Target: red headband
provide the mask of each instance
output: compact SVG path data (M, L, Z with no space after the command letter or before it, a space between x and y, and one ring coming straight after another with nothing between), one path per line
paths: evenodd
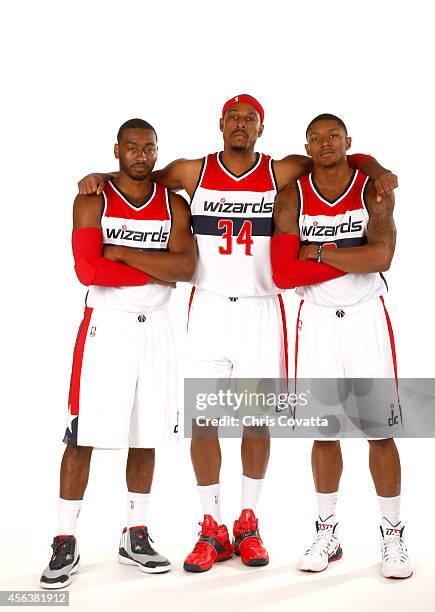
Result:
M262 124L264 120L264 110L262 106L258 100L251 96L247 94L240 94L228 100L224 105L222 109L222 119L228 109L228 108L237 103L245 103L251 105L254 109L258 111L261 121Z

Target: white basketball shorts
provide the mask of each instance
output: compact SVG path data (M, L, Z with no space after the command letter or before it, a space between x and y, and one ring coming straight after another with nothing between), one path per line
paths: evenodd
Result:
M68 421L64 442L82 446L91 446L97 448L153 448L178 432L177 416L177 377L175 351L168 309L164 308L144 314L100 309L85 308L84 318L80 326L74 351L69 398Z
M396 352L392 325L382 296L372 300L351 306L339 307L328 307L320 306L301 300L297 322L295 353L295 380L329 378L354 380L353 384L356 389L358 415L354 420L367 435L384 428L384 435L374 437L391 437L403 428L403 423L398 391ZM369 379L369 383L361 381L355 379ZM317 391L321 393L321 382ZM327 406L332 405L328 397Z
M281 295L253 297L227 297L193 288L190 300L188 326L188 363L185 376L191 378L287 378L287 337L284 306Z

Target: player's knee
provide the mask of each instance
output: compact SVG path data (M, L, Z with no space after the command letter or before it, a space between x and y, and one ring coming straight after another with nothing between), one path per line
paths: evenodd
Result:
M340 446L340 441L341 440L338 439L334 440L314 440L313 445L314 446L320 448L336 448Z
M376 439L368 440L369 446L372 449L385 449L390 448L395 446L395 443L393 438L388 438L384 439Z
M252 425L254 426L245 426L243 430L243 438L249 438L270 439L270 434L269 427L260 425L258 426Z
M68 444L65 450L64 456L70 461L75 462L84 462L90 460L93 448L88 446L83 446Z
M192 445L195 440L204 439L214 439L218 438L218 434L219 430L218 426L212 425L198 425L194 420L192 423Z

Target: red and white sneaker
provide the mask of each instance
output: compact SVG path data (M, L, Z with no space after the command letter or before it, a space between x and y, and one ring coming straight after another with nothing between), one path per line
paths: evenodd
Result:
M233 530L234 538L233 546L235 554L240 556L243 563L249 566L263 566L269 564L269 557L267 552L263 545L258 529L258 521L252 509L243 509L238 520L235 521Z
M336 530L338 523L329 522L330 517L324 520L320 518L316 523L317 534L313 543L305 552L301 557L298 564L298 569L304 571L319 572L325 570L330 562L338 560L342 558L343 552L341 548Z
M218 525L211 515L204 515L204 521L199 523L202 528L198 535L200 536L193 550L187 557L184 562L184 570L192 572L203 572L207 571L212 567L214 563L226 560L233 556L233 548L231 544L227 527L224 525Z

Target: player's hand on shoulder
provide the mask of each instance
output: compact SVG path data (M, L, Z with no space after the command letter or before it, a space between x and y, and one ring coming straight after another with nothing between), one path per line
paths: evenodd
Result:
M387 192L383 191L382 196L376 186L377 179L373 179L368 182L366 193L366 199L369 212L371 216L374 215L383 214L387 213L392 214L395 206L395 196L393 188Z
M383 198L394 191L398 186L398 179L397 175L389 171L387 171L376 178L373 182L376 193L376 198L378 202L381 202Z
M79 195L90 195L94 194L99 195L101 194L104 188L106 183L105 176L101 174L96 173L92 173L82 178L78 183Z

